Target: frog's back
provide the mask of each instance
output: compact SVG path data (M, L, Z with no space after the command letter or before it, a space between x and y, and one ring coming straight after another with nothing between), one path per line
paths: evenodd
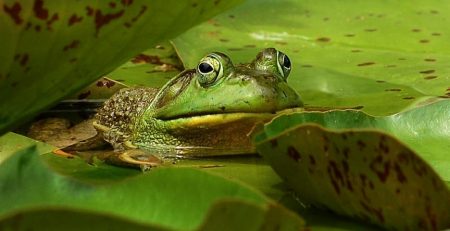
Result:
M105 102L102 108L100 108L95 116L95 123L101 127L106 128L109 130L126 135L130 134L131 130L130 125L134 123L134 119L147 108L148 108L158 91L156 88L140 87L135 88L126 88L122 89Z

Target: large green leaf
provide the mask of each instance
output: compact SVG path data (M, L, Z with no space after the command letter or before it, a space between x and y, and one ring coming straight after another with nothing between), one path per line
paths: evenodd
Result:
M450 100L442 100L442 101L393 115L384 117L373 117L358 111L332 111L324 113L316 112L293 114L281 117L273 121L271 125L265 128L265 134L270 137L281 133L294 125L306 123L315 123L331 129L345 129L349 130L356 129L374 129L381 130L395 136L416 152L434 168L443 179L450 182L450 156L447 154L450 147L450 130L447 128L450 127ZM316 141L321 143L321 140Z
M169 39L192 26L236 4L240 0L228 1L150 1L141 0L129 1L102 1L94 2L85 0L76 2L35 0L21 1L6 0L1 2L0 27L0 46L2 51L0 57L0 134L58 100L80 89L146 48L152 47L159 41Z
M105 230L153 230L164 231L175 230L156 225L142 224L118 217L100 213L78 209L58 208L33 209L12 214L0 220L0 228L3 230L43 230L47 231L56 230L94 230L98 231ZM219 231L236 230L248 231L273 230L293 231L306 230L302 228L303 221L298 218L294 213L288 211L279 205L273 204L266 206L261 206L236 200L225 200L215 204L209 212L203 224L196 230L203 231L215 230ZM245 222L242 221L245 217Z
M269 196L273 199L280 202L284 205L297 212L306 218L308 226L314 230L377 230L372 227L325 212L318 211L311 208L305 208L292 198L290 191L280 178L261 158L254 156L243 156L241 157L234 157L190 159L180 160L167 167L186 168L194 168L222 176L229 179L247 184ZM36 144L38 147L38 152L43 160L52 170L85 183L97 185L102 185L124 180L130 177L143 174L136 169L123 168L109 165L96 160L91 166L79 158L66 158L48 153L55 148L13 133L9 133L0 138L0 159L5 159L25 147ZM7 218L16 221L15 217L36 216L27 214L35 212L28 210L10 215L13 217ZM97 212L87 212L88 216L95 217L102 220L103 215L97 215ZM48 209L38 209L37 213L41 212L46 215ZM78 216L78 212L71 208L69 213L75 213L74 216ZM119 221L115 221L120 228L120 218ZM99 220L99 228L103 225ZM236 210L241 211L241 205Z
M447 43L450 30L445 22L450 20L450 6L438 0L424 1L400 1L331 0L318 2L311 0L300 1L292 0L250 0L243 5L196 27L175 39L174 43L186 67L194 67L200 58L207 53L217 50L229 54L234 62L249 62L262 47L276 47L289 55L293 63L293 68L289 81L299 92L307 106L348 107L356 107L374 115L385 115L394 113L435 96L449 97L450 68L447 64L450 60L450 49Z
M96 186L75 181L57 174L48 169L40 160L33 147L19 152L2 163L0 171L0 217L7 217L22 211L29 214L30 209L38 209L52 207L66 208L75 213L81 209L91 213L98 213L117 216L135 222L175 229L192 229L200 226L207 217L206 225L217 225L222 215L229 218L233 227L242 224L258 227L262 224L279 225L287 230L297 230L304 225L300 218L271 201L261 194L246 187L213 175L189 168L173 168L153 170L149 173L114 184L100 185ZM232 212L241 210L254 212L251 220L244 216L234 216ZM227 199L236 199L236 203L225 203L212 207L216 201ZM73 219L84 219L83 216ZM208 215L210 207L213 211Z
M449 124L450 101L447 100L388 117L373 117L358 111L340 111L300 113L281 116L265 126L263 133L256 137L257 149L270 163L274 169L295 190L302 201L320 207L326 207L338 213L370 221L386 227L402 230L436 230L450 227L450 191L446 184L432 168L419 155L424 142L417 137L424 137L427 143L437 146L426 150L425 158L437 158L435 169L449 181L450 157L441 154L448 149L450 134L447 128ZM397 138L387 134L383 130L395 134Z

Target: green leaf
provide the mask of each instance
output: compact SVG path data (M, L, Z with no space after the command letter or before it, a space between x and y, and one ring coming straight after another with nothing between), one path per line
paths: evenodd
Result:
M52 208L32 209L16 213L0 219L0 228L3 230L54 230L106 230L110 231L117 230L174 230L155 225L144 224L131 221L123 218L90 211L77 209L59 208ZM272 204L264 207L253 204L235 200L225 200L215 204L209 212L205 221L197 230L201 231L216 230L240 230L244 231L273 230L278 227L278 230L307 230L302 228L304 222L299 217L278 205ZM246 222L242 221L244 217Z
M443 179L450 182L450 156L447 155L449 147L450 131L448 128L450 124L450 100L443 100L438 102L400 113L391 116L381 117L373 117L358 111L346 110L348 111L332 111L324 113L318 112L299 113L281 117L265 128L265 134L258 138L260 140L266 138L270 138L279 134L286 130L286 129L295 125L307 123L315 123L331 129L343 129L347 130L360 129L374 129L381 130L390 134L399 139L418 154L430 165L434 168Z
M1 3L0 26L0 46L2 51L0 55L0 99L9 99L0 101L0 134L23 121L63 97L74 93L146 48L153 47L158 41L167 40L194 25L216 14L237 4L240 0L215 2L207 1L154 1L150 2L142 0L128 1L95 2L84 0L68 4L64 1L51 1L37 0L24 2L9 0Z
M146 225L118 217L79 209L55 208L42 208L38 209L31 209L11 214L5 217L0 218L0 229L5 230L11 230L20 231L30 230L61 231L59 230L76 231L80 230L111 231L131 230L140 231L168 231L168 229L156 226Z
M440 0L400 2L396 1L332 0L318 2L311 0L300 1L292 0L250 0L241 6L218 16L192 29L175 39L174 43L181 58L187 67L194 67L202 56L213 51L219 51L231 56L234 63L249 62L264 47L275 47L288 55L293 63L289 81L298 91L307 106L344 107L357 107L370 114L377 115L388 115L398 112L434 97L450 97L450 69L447 64L450 60L450 49L447 43L450 34L446 23L436 23L450 20L450 8L442 4Z
M434 170L421 157L415 147L431 144L439 146L433 149L428 149L427 158L435 156L442 159L437 162L443 165L433 166L444 174L448 174L449 158L444 156L450 135L447 128L449 124L450 101L446 100L388 117L373 117L358 111L332 111L323 113L311 112L299 113L281 116L265 126L263 133L256 136L257 149L270 163L276 172L295 190L302 201L320 207L324 207L341 214L376 223L389 229L408 230L438 230L450 227L450 191L446 184ZM385 130L396 136L387 135Z
M167 41L164 42L160 42L156 47L144 51L139 54L107 75L110 78L120 82L128 86L143 86L159 88L184 69L171 43Z
M6 133L0 137L0 164L5 160L11 156L18 151L31 146L36 146L36 151L38 154L42 154L51 152L54 148L50 145L34 140L24 136L13 133Z
M214 212L215 207L210 207L220 200L229 199L237 200L237 204L242 203L248 204L235 207L231 204L225 204L223 209L217 208L217 213L230 217L234 225L241 223L257 225L261 222L290 228L294 225L297 229L302 226L301 219L278 206L261 194L242 185L190 168L169 168L153 170L146 174L124 180L114 184L95 185L82 183L54 173L43 164L33 147L19 152L5 161L0 169L0 217L8 217L12 214L33 209L43 209L51 207L59 207L77 211L81 209L91 213L100 213L110 216L117 216L135 222L175 229L193 229L202 224L210 209ZM251 220L247 221L248 217L234 217L228 213L228 208L233 211L241 209L258 211L259 215L253 215ZM211 212L211 222L221 217ZM275 214L268 217L267 213L273 213ZM271 220L275 216L279 219ZM276 209L271 209L272 205Z

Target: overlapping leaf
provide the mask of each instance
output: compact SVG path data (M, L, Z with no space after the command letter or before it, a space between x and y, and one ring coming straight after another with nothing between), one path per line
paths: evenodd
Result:
M420 157L420 153L408 147L405 142L413 148L423 145L421 137L427 137L427 143L432 143L435 147L427 152L425 158L433 157L433 151L443 152L448 145L449 132L445 129L449 124L450 101L447 100L388 117L375 118L357 111L334 111L322 113L300 113L282 116L266 126L263 133L256 137L258 151L268 160L279 175L295 189L301 199L316 206L328 208L338 213L373 222L391 229L408 230L438 230L450 227L450 192L446 184L436 172ZM433 167L448 180L449 159L445 157L438 161L428 161L440 164ZM387 134L381 130L389 131L405 143ZM442 130L437 128L443 126Z
M278 205L274 204L264 196L248 188L215 176L191 169L161 169L152 171L147 174L114 184L97 186L81 183L56 174L50 170L42 163L36 153L34 148L28 148L14 155L2 164L0 171L0 194L3 198L0 202L0 216L6 218L16 213L23 211L28 222L20 224L26 227L37 215L31 209L46 209L50 207L67 208L67 212L75 214L74 221L86 219L85 213L97 213L117 216L131 221L173 229L194 229L202 224L210 207L212 211L205 224L206 227L219 225L218 221L223 221L221 215L230 220L230 225L237 227L242 224L250 225L254 230L265 225L279 226L286 230L299 230L303 225L302 220ZM235 216L235 211L254 211L251 220L244 216ZM223 203L217 207L212 207L216 201L227 198L236 200L236 203ZM5 219L0 223L6 226L10 225L11 220ZM52 221L43 219L43 223ZM80 214L79 210L86 211ZM105 225L99 222L98 226Z
M0 133L4 133L14 124L18 124L58 100L80 89L146 48L154 46L158 41L168 39L196 24L234 5L240 1L151 1L112 1L106 2L78 1L68 4L64 1L53 1L37 0L19 1L9 0L1 2L0 15L0 42L1 46L0 61Z

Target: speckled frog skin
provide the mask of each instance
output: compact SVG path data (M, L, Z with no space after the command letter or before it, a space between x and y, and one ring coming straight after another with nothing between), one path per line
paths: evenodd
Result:
M254 149L248 135L255 126L268 121L278 113L302 106L301 99L294 89L287 85L287 81L291 68L291 62L285 54L273 48L268 48L261 51L254 60L247 64L233 65L229 57L224 54L216 52L209 54L201 59L196 69L185 70L171 80L159 90L152 88L132 88L122 89L106 102L96 115L94 125L103 135L104 139L118 149L142 148L163 155L192 155L197 156L254 153Z

